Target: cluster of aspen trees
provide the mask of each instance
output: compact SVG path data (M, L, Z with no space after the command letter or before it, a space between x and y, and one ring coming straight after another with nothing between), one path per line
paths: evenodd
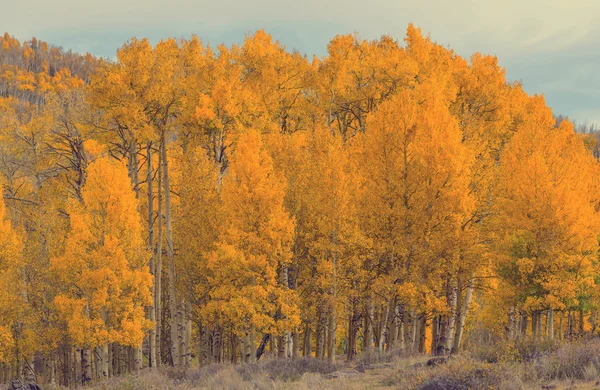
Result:
M265 358L355 359L359 354L399 350L409 353L456 354L471 337L568 339L596 332L599 291L600 176L596 134L578 134L567 118L556 118L541 96L524 93L521 83L509 82L495 57L476 53L468 61L409 25L404 42L385 36L369 42L352 35L337 36L329 42L326 56L313 59L287 49L262 30L247 36L241 45L211 47L197 37L164 40L153 46L147 39L130 39L111 61L65 52L35 39L21 43L7 34L0 38L0 176L4 198L0 209L0 383L16 378L66 385L81 384L142 369L169 366L179 369L222 362L249 363Z

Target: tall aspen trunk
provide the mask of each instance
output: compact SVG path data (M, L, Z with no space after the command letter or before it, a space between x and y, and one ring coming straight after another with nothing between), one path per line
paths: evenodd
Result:
M564 311L561 311L560 315L559 324L559 340L563 340L564 338L564 330L563 325L564 315Z
M425 348L426 342L427 322L427 318L426 313L423 313L420 318L419 331L419 353L424 353L426 352Z
M303 338L302 356L305 357L311 357L312 355L312 345L311 341L312 331L310 325L310 323L306 323Z
M163 318L162 303L162 256L163 234L163 206L162 195L163 191L162 184L162 172L163 168L162 159L162 153L159 153L158 166L157 181L157 239L155 257L156 255L155 274L155 311L156 325L155 329L156 337L155 351L156 359L156 366L159 367L162 363L162 341L163 337L162 332L162 322ZM161 150L163 146L159 146L159 150Z
M116 344L112 343L110 343L108 349L108 377L112 377L119 374L118 370L115 374L115 368L114 370L115 364L114 345Z
M300 334L298 329L297 329L293 332L292 337L292 359L296 359L300 357Z
M101 354L101 379L105 379L109 377L109 358L108 347L108 343L106 343L101 346L100 350Z
M215 326L212 333L212 358L214 363L221 363L223 354L222 353L222 349L221 330L219 326Z
M255 325L251 325L250 329L249 340L250 351L249 362L254 364L257 360L256 351L256 329Z
M166 149L166 141L164 133L162 133L161 152L163 171L163 180L165 204L165 232L168 267L169 295L170 328L171 344L171 360L172 366L176 367L179 363L179 348L178 346L181 341L179 337L179 332L178 307L176 297L175 275L174 252L172 234L171 205L171 201L168 166L168 161Z
M457 315L458 295L460 295L457 290L457 286L452 285L449 281L448 290L448 304L450 308L450 312L446 319L445 331L440 342L443 343L443 352L444 354L451 351L452 346L455 333L455 327Z
M547 319L548 325L548 335L551 341L555 339L554 330L554 311L551 307L548 312L548 321Z
M325 325L324 327L325 316L324 309L321 307L319 311L317 320L316 329L316 346L315 357L318 359L324 359L325 343Z
M153 182L152 142L148 142L146 150L147 154L147 176L146 180L147 184L147 218L148 240L148 248L151 254L152 254L149 261L149 267L151 275L153 275L154 280L151 286L151 292L153 299L152 305L148 309L148 316L150 321L154 323L156 320L156 309L157 301L155 292L156 280L155 258L156 254L154 251L154 237ZM149 329L148 352L149 367L156 367L156 327Z
M389 306L393 307L394 303L390 303L390 305L384 305L382 308L382 313L379 326L378 325L377 343L377 347L379 352L383 352L385 344L386 329L387 329L389 314L390 309Z
M82 386L92 380L92 356L90 348L86 347L81 350L81 357L82 373L81 380Z
M438 325L437 338L435 344L432 343L433 354L438 356L446 353L446 347L447 343L445 338L447 334L448 319L447 316L440 316L438 319Z
M405 335L404 331L403 320L403 314L402 317L398 317L398 339L397 343L399 346L401 350L405 350L405 342L404 335Z
M521 333L523 337L526 337L527 331L527 327L528 317L527 313L522 313L521 320Z
M411 352L411 347L410 326L410 321L411 321L409 313L406 309L403 309L402 316L403 338L403 349L408 352Z
M192 328L192 314L191 303L188 301L186 301L186 314L185 319L186 323L184 336L185 346L185 359L184 363L186 368L189 368L191 365L191 350Z
M178 367L186 367L186 350L187 348L185 339L186 329L186 319L185 308L186 302L184 298L178 304L177 314L178 328L178 339L179 341L177 345L178 351Z
M136 140L131 140L129 153L130 155L129 167L131 180L133 184L133 189L135 193L135 197L139 199L140 193L140 186L139 173L138 148ZM143 353L142 348L143 342L134 348L138 349L135 351L134 362L136 371L142 369L143 363L142 357ZM108 376L112 376L112 366L113 365L109 364ZM140 211L138 202L138 212ZM110 362L113 360L109 358Z
M452 351L452 353L458 353L460 350L465 324L472 298L474 287L474 278L472 275L468 282L466 290L465 295L464 301L462 301L462 307L457 306L457 312L459 309L458 318ZM459 290L458 295L461 295Z
M412 342L410 348L411 352L417 350L419 341L419 336L420 320L419 316L417 316L416 312L413 311L413 313L411 317L411 338Z
M139 173L138 146L136 141L132 139L130 142L129 159L129 175L132 182L134 191L137 199L139 196ZM143 353L142 348L142 343L141 345L134 347L138 349L134 353L134 361L135 369L137 370L142 368L143 362L142 357ZM138 213L139 211L139 203L138 205ZM135 357L139 356L139 358ZM110 371L108 374L110 375Z
M76 386L80 383L81 375L81 350L77 345L71 350L73 364L70 377L70 385ZM58 360L56 355L52 353L50 360L50 367L51 383L55 385L57 378L57 368Z
M336 330L337 324L335 303L331 303L328 327L327 350L327 357L330 362L335 362L336 345Z
M356 357L357 353L356 343L357 341L358 330L356 326L356 310L354 307L353 312L349 314L348 323L348 344L346 360L351 361Z
M516 323L515 308L511 306L508 310L507 331L507 336L512 339L515 335Z
M584 332L584 314L583 309L579 309L579 337L583 336Z
M284 330L284 334L277 335L277 343L278 351L277 356L280 358L288 358L288 334ZM289 270L287 266L282 266L280 272L279 279L279 283L283 286L284 290L289 288Z
M101 367L101 358L100 354L99 347L95 347L93 351L94 369L94 379L100 379Z
M332 271L333 275L330 307L328 333L328 359L331 363L335 361L337 338L337 310L336 306L337 300L337 266L338 254L336 246L337 244L337 232L335 228L331 236L331 243L334 249L332 255ZM335 207L335 199L332 199L333 206Z
M134 369L136 372L141 370L142 368L142 354L141 347L134 347L133 351Z
M364 331L363 350L366 351L372 351L373 345L373 326L374 310L372 297L370 296L367 303L366 314L364 320L364 325L365 333Z
M391 311L391 321L389 321L389 326L387 332L388 336L387 339L387 346L386 350L389 351L393 349L396 345L398 337L398 324L397 305L393 304L395 305Z
M287 336L288 335L285 334L277 336L277 357L280 358L287 358L286 354Z
M435 315L434 315L432 319L432 330L431 353L436 356L436 348L438 344L439 332L439 316Z
M250 337L249 330L246 330L246 334L244 336L241 341L240 346L241 359L242 363L248 363L250 360L251 353L250 340L249 342Z

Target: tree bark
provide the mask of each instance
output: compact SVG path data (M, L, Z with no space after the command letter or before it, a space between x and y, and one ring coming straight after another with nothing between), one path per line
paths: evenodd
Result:
M427 317L426 313L423 313L420 318L419 331L419 353L425 353L426 332L427 330Z
M171 198L170 191L169 174L168 161L166 149L166 141L164 133L162 134L161 151L163 170L163 180L165 204L165 234L167 254L168 268L169 296L169 300L171 348L171 363L175 368L179 363L179 345L180 341L178 306L176 296L175 274L174 253L172 234Z
M554 330L554 310L551 308L550 307L548 314L548 325L549 323L548 329L548 333L550 340L554 340L555 339Z
M336 331L337 323L335 303L332 303L330 308L328 329L327 348L327 355L329 362L335 362L336 346Z
M309 323L305 324L305 329L304 333L303 338L302 357L311 357L312 355L312 346L311 341L312 331Z
M474 278L472 275L468 282L465 294L464 302L463 300L462 304L462 308L457 306L457 310L460 310L458 319L456 327L456 331L453 344L452 353L459 353L465 324L472 298L474 287ZM458 291L458 295L460 295L460 291Z
M443 335L443 342L444 354L451 351L452 343L455 333L455 328L457 313L458 295L461 295L457 291L457 286L451 285L449 283L448 290L448 304L450 308L450 312L446 319L445 332Z
M153 299L152 305L148 308L148 314L149 320L154 324L156 320L156 298L155 293L156 277L154 243L154 237L153 182L152 142L148 142L146 150L147 154L147 217L148 239L148 248L151 254L149 261L149 266L150 272L153 276L154 280L151 286L151 292ZM151 368L156 367L156 327L154 326L149 332L148 348L149 347L148 353L149 367Z
M83 348L81 351L82 373L81 380L82 386L92 380L92 369L91 352L90 348Z
M374 309L373 304L372 297L369 297L367 304L366 314L364 320L364 325L365 333L364 331L363 350L366 351L372 351L373 347L373 325Z
M162 261L163 227L162 196L163 191L162 186L162 172L163 168L162 159L162 153L159 153L158 170L157 178L158 182L157 189L157 239L155 257L156 255L155 274L155 311L156 325L155 329L156 337L155 351L156 359L156 366L159 367L162 363L162 320L163 316L162 307ZM163 146L158 146L161 151Z

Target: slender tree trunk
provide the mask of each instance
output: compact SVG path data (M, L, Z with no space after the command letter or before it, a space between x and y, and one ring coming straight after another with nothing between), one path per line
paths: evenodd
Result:
M419 337L420 333L419 334L420 322L420 318L415 311L413 311L411 325L411 337L412 343L409 350L413 351L418 350L419 341Z
M516 323L515 308L511 306L508 310L507 332L507 336L511 339L515 337Z
M186 353L187 345L185 340L186 328L187 322L186 321L185 308L186 302L184 298L178 304L177 315L178 337L178 342L177 346L178 350L178 367L186 367Z
M86 348L81 349L82 372L81 382L83 386L84 385L92 380L92 356L90 348Z
M336 344L336 331L337 323L335 303L332 303L330 308L328 328L327 349L327 357L330 362L335 362Z
M403 345L404 345L403 349L408 352L412 352L411 347L412 349L412 341L410 335L411 334L410 329L410 322L411 320L409 312L405 309L403 309L402 317L403 325L403 341L404 341Z
M560 315L559 324L559 340L561 340L561 342L564 338L564 330L563 325L564 315L564 311L561 311Z
M288 335L286 331L284 331L284 334L277 335L278 355L279 358L288 358ZM289 270L287 266L282 266L281 268L279 278L280 276L279 282L283 287L283 289L289 289Z
M151 292L153 299L152 305L148 309L149 320L154 324L156 320L156 304L157 306L155 291L156 279L155 258L156 254L154 251L154 236L153 181L152 143L148 142L146 150L147 154L147 217L148 239L148 248L151 254L149 265L150 272L153 276L154 280L151 286ZM156 325L149 332L148 349L149 347L148 353L149 367L156 367Z
M337 306L336 308L337 300L337 263L338 259L337 242L337 231L335 228L331 236L331 243L333 247L332 258L332 281L331 296L328 332L329 335L328 340L328 359L331 363L335 361L337 338ZM335 199L332 199L333 207L335 207Z
M157 178L158 182L157 189L157 239L155 257L156 257L155 272L155 311L156 325L155 329L156 337L155 351L156 359L156 366L159 367L162 363L162 320L163 316L162 309L162 261L163 227L162 195L163 191L162 186L162 172L163 168L162 159L162 153L159 153L158 170ZM162 150L162 145L158 148Z
M388 337L387 338L387 351L392 350L396 346L398 335L398 324L397 305L395 305L391 311L391 319L389 322L389 326L387 332Z
M185 367L188 368L191 366L191 350L192 328L192 314L191 303L188 301L186 301L186 313L185 320L186 324L184 337L185 343Z
M432 321L432 339L431 344L432 348L431 353L432 355L436 355L436 348L438 344L439 332L439 316L435 315L434 314Z
M346 359L349 361L353 360L356 355L356 333L354 317L355 317L355 311L348 315L348 343L347 354Z
M134 366L134 370L137 372L141 370L142 368L142 354L141 347L134 347L133 352Z
M245 334L241 341L240 345L241 361L244 363L249 363L252 352L250 341L250 333L249 329L247 329Z
M136 198L139 198L139 169L138 150L138 146L135 140L131 140L130 145L130 177L132 181ZM141 370L143 363L142 357L143 353L142 348L142 343L136 347L135 356L137 357L134 357L136 370ZM110 369L106 376L111 376ZM139 202L138 204L138 213L139 211Z
M165 229L168 269L169 291L169 307L171 327L171 362L174 367L178 366L179 362L179 344L181 341L179 335L179 329L178 308L176 296L174 253L172 234L171 198L170 191L168 159L166 149L166 142L164 133L162 134L161 151L163 170L163 180L165 204Z
M387 328L390 308L387 304L382 307L382 313L380 323L378 329L378 333L377 338L378 343L377 347L379 352L383 352L385 344L385 338L386 334L385 333ZM393 302L389 306L393 307Z
M221 334L221 330L219 326L215 326L215 327L212 333L212 340L213 362L216 363L221 363L222 359L222 349Z
M100 350L101 354L101 376L104 380L105 379L109 377L109 358L108 347L108 343L104 343L106 344L103 344Z
M299 328L295 329L292 335L292 358L295 359L299 358L300 354L300 337Z
M255 325L251 325L250 330L249 339L250 351L249 362L254 364L257 360L256 349L256 329Z
M316 346L315 357L318 359L323 359L324 355L325 347L325 342L324 337L325 331L325 327L323 323L325 319L324 311L322 307L319 310L316 327Z
M447 323L445 326L445 333L443 334L443 338L444 346L443 344L444 353L451 351L451 348L455 333L455 328L456 320L458 313L457 314L458 297L461 293L457 290L457 286L451 285L449 282L448 291L448 303L450 308L450 312L446 319Z
M472 275L468 282L465 294L464 302L463 300L462 304L462 308L457 306L457 310L460 310L458 319L456 327L456 332L453 345L452 352L457 354L460 350L461 343L466 320L471 302L474 288L474 278ZM460 296L460 290L459 293Z
M548 328L548 332L550 340L554 340L555 339L554 330L554 310L551 308L550 307L548 314L548 324L549 324Z
M139 169L138 150L138 146L136 140L131 140L130 145L130 176L133 186L136 198L139 198ZM142 344L136 347L136 351L134 353L135 369L140 371L143 366L143 358ZM111 373L112 366L109 362L109 368L107 376L112 376ZM138 213L139 211L139 202L138 205ZM109 361L111 361L108 357Z
M78 346L74 346L71 351L72 369L69 376L69 386L76 386L80 383L81 375L81 350ZM56 354L51 354L50 361L50 384L56 384L57 374L57 362L58 362Z
M427 322L427 316L424 312L421 316L420 320L419 331L419 353L423 353L422 354L426 352L425 341L426 343Z
M373 347L373 326L374 310L372 297L369 297L367 304L367 308L366 313L364 320L364 328L365 330L363 344L363 351L372 351Z
M304 335L303 339L304 339L303 343L302 354L303 357L311 357L312 355L312 346L311 341L312 331L309 323L306 323L305 328Z

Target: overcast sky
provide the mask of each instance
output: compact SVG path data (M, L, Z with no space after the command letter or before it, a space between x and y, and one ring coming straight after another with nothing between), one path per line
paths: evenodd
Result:
M433 40L456 50L460 55L468 57L475 51L497 55L502 66L506 68L509 80L522 80L528 93L543 93L556 114L566 115L580 122L586 120L600 124L600 12L600 1L593 0L295 0L109 0L0 0L0 27L22 41L33 36L64 48L113 58L116 49L132 36L150 38L154 43L162 38L188 36L194 32L204 41L212 44L241 42L247 33L262 27L288 48L308 54L325 55L328 41L337 34L357 32L364 39L374 39L386 34L402 40L409 22L421 27L424 33L430 33Z

